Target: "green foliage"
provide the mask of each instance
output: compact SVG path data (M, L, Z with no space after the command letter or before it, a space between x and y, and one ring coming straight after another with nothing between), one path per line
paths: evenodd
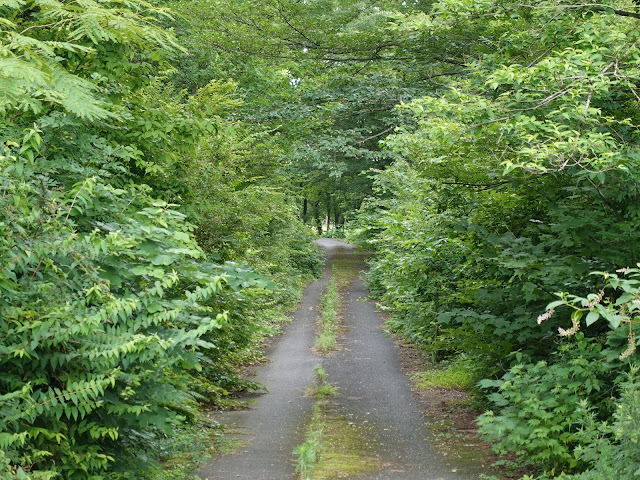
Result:
M339 387L327 383L328 375L319 363L314 367L315 379L315 385L306 389L306 394L313 396L317 399L323 399L335 396L339 388Z
M132 78L148 71L148 59L159 59L158 50L177 47L171 35L156 26L158 19L167 16L166 12L144 1L98 3L31 1L16 0L0 4L1 32L0 67L3 71L0 86L4 94L0 103L0 112L5 118L17 112L42 113L52 106L59 105L67 111L87 119L115 117L108 100L110 83Z
M239 364L258 357L251 349L267 335L273 335L285 309L296 302L300 279L319 269L320 260L288 200L272 186L253 183L253 176L270 173L266 166L248 171L231 164L248 150L259 156L261 133L249 131L221 118L240 107L232 81L210 81L191 97L177 92L158 75L166 74L164 56L181 50L172 35L156 25L171 19L165 11L144 2L15 2L1 3L0 63L3 97L0 101L0 316L0 477L46 479L140 478L140 471L153 471L159 444L197 416L196 399L220 402L236 389L258 387L235 374ZM194 159L210 144L217 144L220 161L214 171L223 182L239 173L227 195L208 204L201 199L214 192L196 188L196 180L183 178L186 169L196 176L206 174ZM225 256L217 253L203 226L216 217L215 206L225 223L216 232L227 229L235 238ZM233 204L234 212L255 209L249 221L236 225L223 216L225 202ZM209 217L198 216L195 205L201 205ZM242 136L259 141L236 142ZM256 272L272 276L274 282Z
M260 387L237 376L238 365L261 359L253 345L277 331L286 308L296 304L302 279L320 272L321 260L302 221L319 230L341 227L360 208L354 231L374 254L369 283L393 318L390 324L449 367L437 383L453 377L469 382L464 358L476 358L479 373L502 380L485 381L496 412L483 418L487 435L497 438L499 450L520 452L544 469L585 468L590 479L614 468L630 477L636 459L629 418L635 419L634 381L619 383L635 359L638 287L637 263L640 243L637 82L639 71L637 8L616 0L586 6L546 0L535 3L449 0L401 2L321 1L170 1L180 18L146 1L71 1L11 0L0 2L0 310L0 470L13 478L128 478L143 469L156 441L195 415L194 398L221 404L237 390ZM603 391L620 398L611 423ZM574 349L558 341L555 330L567 336L581 333ZM572 310L571 321L561 315L561 306ZM159 25L175 27L178 40ZM605 452L598 465L595 446Z
M527 460L557 473L575 469L579 462L573 451L578 447L588 444L582 430L585 423L586 409L596 411L599 418L606 418L611 407L606 390L608 373L601 360L601 345L589 341L580 335L578 345L566 345L551 363L543 360L535 363L517 363L499 380L482 380L482 388L495 389L489 396L491 403L499 409L498 414L490 411L479 418L480 432L493 442L495 450L502 453L513 452Z
M411 377L419 388L440 388L458 390L471 390L480 379L483 372L484 364L476 359L467 358L460 356L445 365L440 365L436 368L431 368L425 371L415 373Z
M407 67L402 73L386 66L394 63L393 54L397 47L396 34L389 26L390 14L386 7L396 6L394 2L349 2L335 1L304 3L294 1L264 2L233 2L217 0L212 2L170 2L173 8L193 20L193 25L182 25L189 43L197 43L200 48L196 58L180 58L195 71L198 85L180 73L178 83L190 89L202 85L208 75L217 78L233 77L238 83L246 104L242 118L254 124L259 124L272 133L272 146L277 148L278 173L285 175L287 189L297 195L304 221L321 231L324 224L341 226L370 190L371 180L362 172L389 164L394 156L379 148L378 141L392 131L402 115L393 109L401 99L410 98L418 94L419 74L407 79Z
M5 474L22 478L98 478L115 464L121 469L136 461L145 462L145 452L154 438L165 435L195 412L193 398L184 388L185 371L199 367L198 345L203 344L203 335L221 327L228 315L213 308L211 300L225 287L221 270L215 265L202 261L203 253L192 236L193 228L172 205L154 196L149 187L135 180L136 162L149 162L153 152L131 132L151 119L132 105L144 100L142 75L159 58L160 49L174 47L171 35L152 25L163 12L144 2L88 4L37 2L4 2L3 9L3 115L0 200L2 319L0 406L3 414L0 429ZM114 123L87 122L107 118Z
M583 317L587 328L602 319L606 321L612 330L627 333L628 341L626 348L619 356L620 360L624 360L634 354L636 346L636 341L634 329L640 319L637 315L640 305L640 270L636 268L625 267L614 273L596 272L592 275L602 276L602 288L599 293L593 293L583 297L562 293L557 294L561 299L550 303L547 307L547 311L538 317L538 324L554 316L556 308L566 305L572 309L571 317L572 327L568 329L559 328L559 333L564 336L571 336L576 334L580 329Z
M2 242L0 246L2 266L0 310L5 321L2 330L0 389L2 393L1 447L16 469L43 471L70 479L97 475L118 457L117 442L143 446L154 433L169 433L173 424L183 421L178 412L189 413L191 403L179 379L181 373L198 365L196 346L202 342L203 335L221 327L228 315L214 311L209 301L222 290L224 280L213 265L196 261L203 255L190 233L192 228L170 204L150 198L142 186L115 187L100 181L99 173L64 190L52 174L41 171L40 134L32 129L20 143L6 149L0 159L2 174Z
M576 456L583 462L587 463L589 467L585 472L568 478L578 480L591 480L614 477L623 480L637 478L640 465L639 434L640 408L640 394L636 377L638 368L633 368L626 380L622 385L622 395L618 402L616 411L613 416L612 423L599 423L591 411L584 412L587 416L586 426L582 434L586 439L585 446L576 449Z
M155 465L149 464L141 465L134 471L130 472L130 477L142 480L194 480L198 478L194 471L199 462L209 459L212 454L231 452L237 445L237 441L225 437L222 426L213 421L207 415L204 415L192 422L181 424L174 429L171 436L157 438L153 444L153 451L159 462Z
M584 398L601 426L613 410L596 393L570 379L575 378L615 393L628 365L620 359L635 361L636 270L623 270L614 274L588 275L592 271L612 272L636 263L639 245L636 184L638 179L636 87L631 80L638 77L637 19L622 12L628 7L621 2L607 2L612 8L545 1L528 6L517 2L472 2L441 0L424 11L398 12L391 27L403 41L441 55L460 67L457 72L436 71L440 82L396 107L406 115L382 143L398 157L391 167L375 172L373 196L366 200L357 220L359 237L374 253L369 283L393 318L390 325L419 344L437 361L473 356L481 359L487 376L500 379L489 398L495 401L494 417L485 417L487 435L498 442L499 450L516 452L554 476L564 468L582 469L588 466L576 457L575 448L592 441L579 435L587 422L585 413L575 413ZM585 338L577 343L608 346L601 354L583 352L584 358L567 355L554 333L559 328L562 335L574 334L581 328ZM557 315L543 314L544 326L537 326L535 320L547 305L558 309ZM571 322L560 313L562 304L574 311ZM512 364L514 351L528 359ZM555 302L557 292L571 292Z

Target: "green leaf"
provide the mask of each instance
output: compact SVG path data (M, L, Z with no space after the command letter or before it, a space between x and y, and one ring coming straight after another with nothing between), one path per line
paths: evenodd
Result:
M154 265L170 265L175 262L178 258L177 256L173 255L169 255L163 254L165 255L159 255L152 257L151 258L151 263Z
M600 316L598 312L592 311L587 314L586 321L586 325L589 326L596 322L599 318Z

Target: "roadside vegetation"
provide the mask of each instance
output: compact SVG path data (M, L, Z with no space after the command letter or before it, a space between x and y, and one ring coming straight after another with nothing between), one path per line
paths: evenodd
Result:
M19 1L0 4L0 86L0 331L0 476L4 479L89 479L166 478L164 460L197 453L194 444L215 440L219 429L202 421L198 402L219 405L231 403L235 391L258 387L236 375L239 365L255 359L255 344L274 333L286 310L296 304L302 280L318 273L321 262L290 198L269 182L256 180L270 170L265 137L229 115L241 102L234 83L210 78L190 92L175 89L170 58L184 52L179 40L161 25L173 21L166 10L142 1L98 3ZM247 154L257 152L258 160L247 166Z
M473 374L481 374L475 393L486 411L478 420L481 435L495 444L496 450L535 472L531 478L608 478L603 472L617 470L616 478L632 478L640 462L628 445L633 440L620 415L637 422L636 390L630 376L636 363L638 251L636 204L638 164L632 151L638 145L634 87L627 83L636 76L640 62L636 54L637 19L624 20L608 8L596 9L557 2L540 2L529 7L510 2L461 3L439 1L426 17L406 16L412 34L436 30L443 32L464 31L495 39L495 45L459 52L466 74L446 81L441 88L398 107L415 119L384 139L384 145L402 157L375 177L373 194L360 211L360 235L374 252L369 284L393 318L393 327L428 352L434 362L455 365L467 358L473 359ZM603 438L610 449L606 455L593 455Z

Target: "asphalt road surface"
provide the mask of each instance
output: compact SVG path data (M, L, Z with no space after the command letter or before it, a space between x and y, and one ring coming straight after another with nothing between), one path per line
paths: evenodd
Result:
M270 362L259 368L255 380L266 386L268 393L246 397L256 401L250 409L218 414L216 420L238 431L245 445L235 453L218 456L202 467L198 473L201 479L216 480L292 480L295 476L292 450L303 442L314 399L304 396L304 389L314 383L314 366L322 363L330 383L339 387L339 395L332 400L331 406L355 423L366 423L371 426L378 452L384 466L381 470L358 478L384 480L474 480L480 478L481 466L450 462L439 454L432 445L435 440L420 412L420 405L411 392L410 381L403 372L394 341L384 335L382 328L383 319L372 302L368 301L363 283L358 279L351 284L346 294L343 319L347 330L340 340L343 349L324 359L312 353L321 297L331 271L331 263L356 257L352 246L338 240L322 239L316 242L325 249L328 261L323 278L307 286L303 299L286 331L267 352Z

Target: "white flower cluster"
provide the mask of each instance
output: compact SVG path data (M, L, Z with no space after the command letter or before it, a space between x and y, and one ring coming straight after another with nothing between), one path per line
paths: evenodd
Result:
M552 317L556 309L552 308L550 309L544 313L538 316L537 321L538 324L540 324Z

